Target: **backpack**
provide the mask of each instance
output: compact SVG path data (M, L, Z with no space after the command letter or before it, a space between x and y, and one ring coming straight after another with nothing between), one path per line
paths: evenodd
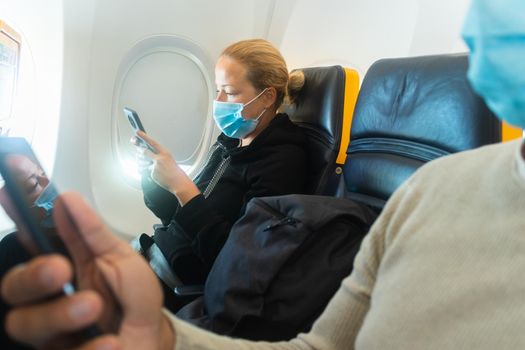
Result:
M342 280L352 272L354 258L363 239L378 214L368 207L343 198L307 195L286 195L271 197L254 198L247 205L244 215L235 223L225 244L214 264L204 286L204 296L187 305L178 312L177 316L200 327L221 334L255 340L268 340L272 341L290 339L299 333L308 331L339 287Z

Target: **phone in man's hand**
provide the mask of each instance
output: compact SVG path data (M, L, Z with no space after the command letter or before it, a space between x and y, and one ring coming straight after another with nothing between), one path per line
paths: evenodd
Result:
M30 254L35 255L58 253L70 258L68 249L58 234L53 215L55 202L59 195L58 191L46 173L26 140L22 138L10 137L0 137L0 174L4 183L0 190L0 203L17 228L16 237ZM116 331L116 324L97 325L87 327L74 338L81 342L102 334ZM82 275L76 274L83 269L75 265L75 276L72 282L63 286L61 294L70 295L81 289L93 288ZM121 315L121 308L114 297L110 288L100 272L96 287L105 292L105 297L111 301L111 310L107 310L115 315ZM94 265L95 259L90 250L79 235L78 239L75 243L75 249L82 251L82 255ZM70 220L71 227L77 226Z
M57 238L55 227L52 215L55 200L58 196L58 192L47 175L25 139L12 137L0 137L0 173L4 183L0 191L0 203L8 215L19 228L18 237L28 251L34 255L39 254L64 253L65 247Z
M146 133L145 129L139 117L137 112L130 108L126 107L122 109L127 118L131 126L135 132L136 133L139 131ZM156 151L154 147L153 147L147 142L143 139L137 135L136 136L137 140L140 145L145 147L151 151L152 152L156 153Z

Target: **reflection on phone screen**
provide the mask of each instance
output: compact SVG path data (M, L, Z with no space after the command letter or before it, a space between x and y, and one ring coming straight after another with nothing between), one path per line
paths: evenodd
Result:
M21 149L15 149L11 152L1 152L0 167L5 184L0 189L0 201L7 215L11 218L18 228L18 237L28 251L32 254L56 252L66 254L65 247L58 238L52 215L55 201L58 195L56 188L52 183L35 156L31 153L25 152Z

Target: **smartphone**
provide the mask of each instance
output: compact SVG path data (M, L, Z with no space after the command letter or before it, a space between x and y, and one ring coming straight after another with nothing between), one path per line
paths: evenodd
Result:
M145 129L139 117L137 112L130 108L126 107L123 110L123 111L135 133L139 131L146 133ZM151 151L155 153L156 153L156 151L154 147L153 147L146 141L137 135L136 136L138 140L139 144L145 147Z
M0 174L4 183L0 190L0 203L9 218L13 221L17 228L16 234L18 239L27 251L34 256L44 254L58 253L67 257L71 256L58 234L53 218L54 203L59 194L55 186L46 173L26 140L22 138L10 137L0 137ZM79 341L85 341L103 333L116 332L114 321L88 327L79 333ZM109 301L108 312L117 315L121 315L121 308L112 293L106 281L102 278L98 287ZM74 282L64 285L62 294L71 295L80 289L93 287L88 285L76 274L74 278ZM80 248L84 244L85 254L89 259L90 250L79 235L78 242ZM118 316L116 322L120 324L120 316Z

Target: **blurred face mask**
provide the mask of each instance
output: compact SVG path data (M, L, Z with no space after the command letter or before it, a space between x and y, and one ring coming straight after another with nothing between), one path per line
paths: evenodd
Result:
M219 128L226 136L234 138L243 138L253 132L257 126L260 118L266 110L265 108L255 119L245 119L242 115L243 109L262 95L267 89L267 88L260 93L246 104L230 102L222 102L214 100L213 105L213 116L216 123Z
M58 197L58 193L52 183L49 183L40 194L35 201L33 206L41 208L44 210L45 216L40 223L43 227L53 227L52 213L54 206L54 200Z
M525 128L525 0L474 0L467 16L462 35L470 51L468 78L475 91L484 98L490 109L501 119L521 128Z

